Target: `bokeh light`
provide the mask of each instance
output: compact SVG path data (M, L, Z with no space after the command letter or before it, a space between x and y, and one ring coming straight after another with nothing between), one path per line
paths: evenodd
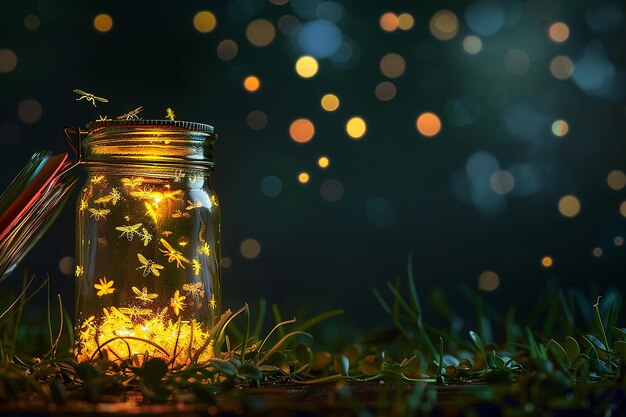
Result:
M260 185L261 190L263 194L270 197L274 197L280 194L282 190L282 184L281 180L277 177L272 175L270 175L263 178Z
M103 33L109 32L113 26L113 20L110 15L106 14L98 14L94 19L93 24L95 29L100 32Z
M29 30L33 31L38 29L40 26L40 19L38 16L34 15L27 15L24 19L24 27Z
M552 132L555 136L559 137L563 137L567 135L569 131L569 126L567 122L564 120L561 119L554 121L551 127Z
M287 35L291 35L295 33L300 26L300 20L296 16L290 15L284 15L279 18L278 22L278 26L281 32Z
M289 133L291 138L296 142L301 143L305 143L310 141L313 137L315 133L315 128L313 123L309 119L301 118L294 121L290 126Z
M259 130L263 129L267 126L268 120L267 115L263 111L255 110L250 112L247 116L246 120L248 124L252 129Z
M380 18L379 22L380 26L384 31L388 32L392 32L398 29L399 25L399 20L397 14L390 12L388 12L383 14Z
M393 53L389 53L381 58L379 66L382 73L386 76L390 78L396 78L401 76L405 72L406 66L405 60L399 54Z
M436 39L444 41L450 40L454 38L458 32L459 28L458 19L452 11L448 10L440 10L434 14L430 20L429 25L430 32Z
M312 56L316 58L328 58L337 52L341 46L343 37L338 27L333 23L328 20L320 19L305 23L300 28L297 34L297 43L300 49L303 54Z
M626 201L623 201L620 205L619 209L620 213L623 217L626 217Z
M253 259L259 256L261 252L261 247L260 243L256 240L251 238L249 238L242 241L240 245L240 251L243 257L247 259Z
M508 51L507 51L504 57L504 65L506 69L509 73L513 75L520 76L528 72L530 64L530 59L526 52L520 49L513 49Z
M42 116L43 112L42 106L37 100L33 99L27 99L20 102L18 106L17 111L19 118L25 123L31 124L39 121Z
M252 75L245 77L243 84L245 89L250 92L255 92L259 89L261 84L259 78L253 75Z
M624 245L624 238L621 236L616 236L614 239L614 245L618 247L620 247Z
M314 57L310 56L302 56L296 61L295 68L298 75L304 78L310 78L316 75L318 71L319 66L317 61Z
M497 193L503 195L510 193L514 188L515 184L515 180L511 172L504 170L498 170L491 175L490 181L490 185L492 190Z
M0 72L7 73L13 71L17 65L18 60L17 59L17 55L10 49L0 49Z
M593 256L597 258L601 257L603 254L603 250L599 247L597 247L592 250L592 252Z
M548 256L544 256L541 260L541 265L546 268L548 268L552 267L554 262L552 257Z
M75 265L75 261L73 257L71 256L64 256L66 257L61 258L58 265L60 272L65 275L73 275L74 273Z
M560 43L565 41L569 38L570 32L568 25L562 22L556 22L551 25L548 31L548 34L551 40L555 42Z
M485 291L493 291L499 287L500 283L499 275L492 271L488 270L483 272L479 275L478 284L478 289Z
M275 37L276 33L275 29L272 23L265 19L256 19L248 24L246 31L246 36L249 42L253 45L259 47L264 47L272 43Z
M340 104L340 102L337 96L333 94L327 94L322 97L321 101L321 105L323 109L329 112L331 112L337 110Z
M442 125L441 121L437 115L431 112L427 112L421 114L417 119L416 123L417 129L421 134L427 137L432 137L438 134L441 130Z
M321 184L320 189L320 193L322 198L326 201L331 202L335 202L340 200L343 196L344 192L344 188L341 182L335 179L328 179Z
M398 17L398 27L402 30L410 30L414 25L414 19L412 15L408 13L401 13Z
M574 65L572 61L568 56L560 55L553 58L550 63L550 71L553 76L558 79L563 80L567 79L571 77L574 71Z
M479 53L482 49L482 40L478 36L474 35L469 35L464 38L462 44L465 51L469 54L473 55Z
M607 182L609 187L614 190L619 190L623 189L626 185L626 175L623 171L619 170L613 170L608 174L607 178Z
M318 159L317 163L320 168L327 168L330 164L330 159L326 156L322 156Z
M502 3L495 0L480 0L471 4L466 10L465 19L470 29L477 34L483 36L490 36L495 34L505 25L505 14L502 8Z
M579 214L580 210L581 210L581 206L580 202L578 198L572 195L567 195L562 197L559 201L558 206L559 212L564 216L570 218L574 217Z
M353 139L358 139L362 138L365 134L367 130L367 126L365 120L358 116L356 116L349 119L346 125L345 129L347 134Z
M229 61L233 59L237 55L238 51L238 47L236 42L229 39L227 39L220 42L217 47L217 54L219 58L225 61Z
M201 33L208 33L214 30L217 24L217 20L215 16L212 12L207 10L203 10L195 14L193 21L193 25L196 30Z
M382 101L387 101L391 100L395 97L396 93L396 88L394 84L390 82L386 81L378 84L375 89L375 94L378 99Z
M306 172L300 172L298 175L298 180L301 184L305 184L309 182L310 180L310 175Z
M230 257L228 257L222 256L221 261L221 266L225 268L230 268L232 265L232 261Z

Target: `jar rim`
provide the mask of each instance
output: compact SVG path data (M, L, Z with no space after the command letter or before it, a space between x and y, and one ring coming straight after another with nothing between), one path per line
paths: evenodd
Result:
M102 128L115 127L153 126L166 127L171 127L193 131L210 133L214 133L214 127L208 124L186 121L159 119L131 119L127 120L99 120L88 123L86 126L88 133L94 133Z

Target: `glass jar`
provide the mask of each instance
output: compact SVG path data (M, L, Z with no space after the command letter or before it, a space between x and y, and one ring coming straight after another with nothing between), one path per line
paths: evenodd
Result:
M220 213L218 200L211 182L213 167L213 147L216 137L211 126L197 123L162 120L97 121L89 125L82 143L82 159L87 171L86 185L81 190L77 205L76 328L76 355L79 362L104 356L115 361L130 360L139 366L148 357L159 357L176 365L188 364L192 361L205 362L213 355L210 330L220 316Z

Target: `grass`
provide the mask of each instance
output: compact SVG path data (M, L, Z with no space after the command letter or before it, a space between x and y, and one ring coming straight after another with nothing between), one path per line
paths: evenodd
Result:
M47 287L47 280L31 291L34 278L24 277L22 290L0 315L0 399L4 402L36 397L50 403L62 403L74 399L98 401L122 392L141 391L144 402L165 402L176 401L212 403L218 395L238 386L259 387L280 384L312 385L337 382L336 391L359 410L363 409L347 391L346 382L390 381L398 388L393 397L393 414L429 414L437 402L437 386L456 384L474 387L469 394L455 400L471 416L477 400L498 404L504 415L543 415L566 410L585 410L598 415L608 415L624 402L626 387L626 328L620 326L622 300L620 292L610 291L594 302L578 290L548 290L527 321L518 320L512 307L503 315L485 304L480 295L465 290L465 294L476 306L476 329L461 333L461 317L438 290L430 294L427 305L423 305L415 285L410 258L406 279L388 283L384 292L374 289L374 298L388 316L389 327L385 331L363 336L354 335L354 343L332 352L316 349L311 329L322 326L333 326L332 318L345 313L341 310L329 311L305 320L285 319L276 305L270 309L275 325L266 334L262 331L268 308L264 300L259 300L255 318L248 304L234 312L227 310L211 332L215 356L206 363L196 361L176 366L161 359L145 357L139 367L129 359L115 361L104 352L85 362L77 363L72 355L73 337L72 326L58 298L58 314L49 304L46 314L50 350L42 355L32 356L20 351L20 345L29 341L19 337L22 315L28 300ZM424 320L425 308L444 325L432 325ZM494 334L500 334L496 344Z

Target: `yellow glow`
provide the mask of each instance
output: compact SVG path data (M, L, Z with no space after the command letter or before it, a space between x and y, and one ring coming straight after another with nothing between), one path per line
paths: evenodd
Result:
M263 47L268 45L274 40L275 36L275 29L272 23L265 19L258 19L253 21L247 26L246 31L246 36L249 42L253 45L259 47Z
M603 250L599 247L595 247L592 252L594 257L601 257L603 254Z
M207 348L197 356L198 362L202 363L207 361L213 357L213 350L212 341L208 342L208 330L202 325L194 320L188 321L174 321L165 317L167 308L160 314L149 309L133 306L129 307L104 309L104 318L98 323L93 315L83 322L77 334L79 349L76 359L80 362L106 355L108 359L118 363L125 359L130 359L135 366L142 366L145 352L149 358L161 358L168 361L174 358L174 365L184 365L190 361L189 352L197 352L207 341Z
M217 21L215 15L209 11L206 10L198 12L194 17L193 22L194 27L198 32L203 33L208 33L214 30L216 26Z
M405 72L406 66L405 60L398 54L394 53L391 53L384 55L379 64L381 72L386 76L390 78L396 78L401 76Z
M240 251L243 257L247 259L253 259L259 256L261 251L261 246L259 242L255 239L250 238L244 240L240 245Z
M219 58L225 61L232 60L237 55L238 49L237 43L234 40L227 39L220 42L217 47L217 54Z
M259 78L255 76L251 75L251 76L246 77L243 84L245 89L250 92L255 92L259 89L261 84Z
M553 258L549 256L546 256L541 259L541 263L543 267L548 268L552 267L553 265Z
M566 41L569 37L570 31L568 25L562 22L556 22L550 26L548 33L550 38L555 42L560 43Z
M407 30L411 29L414 25L414 19L412 15L408 13L403 13L398 16L398 27L403 30Z
M365 134L367 130L367 126L365 121L362 117L355 116L348 120L345 128L347 133L350 137L354 139L358 139L362 138Z
M291 125L289 131L291 138L296 142L301 143L305 143L309 141L313 138L315 132L315 128L313 124L310 120L303 118L294 121Z
M398 29L399 24L399 20L396 14L391 12L387 12L382 15L379 22L380 26L384 31L388 32L392 32Z
M624 245L624 238L621 236L617 236L614 238L614 242L615 246L616 246L620 247Z
M493 291L498 288L500 282L500 278L495 272L491 271L485 271L480 274L478 282L479 289L486 291Z
M427 112L422 114L418 117L416 122L417 130L423 135L428 137L432 137L436 135L440 132L442 126L439 117L433 113Z
M624 217L626 217L626 201L623 201L620 205L619 211L620 209L620 214Z
M298 181L303 184L305 184L309 182L310 178L309 174L305 172L302 172L298 174Z
M552 131L555 136L559 137L563 137L567 135L569 130L569 126L567 122L563 120L556 120L552 125Z
M570 78L572 76L574 69L574 65L571 59L567 56L561 55L553 58L550 63L550 71L553 76L558 79L563 80Z
M113 21L110 15L106 14L98 14L94 19L93 24L96 30L100 32L105 33L111 30L113 26Z
M436 39L446 41L454 38L458 32L459 27L456 15L451 10L440 10L433 15L429 23L429 28L431 33Z
M310 78L316 75L318 71L319 67L318 63L316 59L310 56L302 56L296 61L295 68L298 75L304 78Z
M626 185L626 176L623 171L618 170L614 170L609 173L607 177L607 182L610 188L614 190L619 190L623 189Z
M578 198L572 195L566 195L559 200L558 206L559 212L564 216L569 218L574 217L579 214L580 210L581 210L581 206L580 202Z
M326 168L329 166L330 162L329 158L325 156L323 156L318 159L318 166L321 168Z
M321 101L321 105L324 110L331 112L337 110L340 104L340 102L337 96L333 94L327 94L322 97Z

